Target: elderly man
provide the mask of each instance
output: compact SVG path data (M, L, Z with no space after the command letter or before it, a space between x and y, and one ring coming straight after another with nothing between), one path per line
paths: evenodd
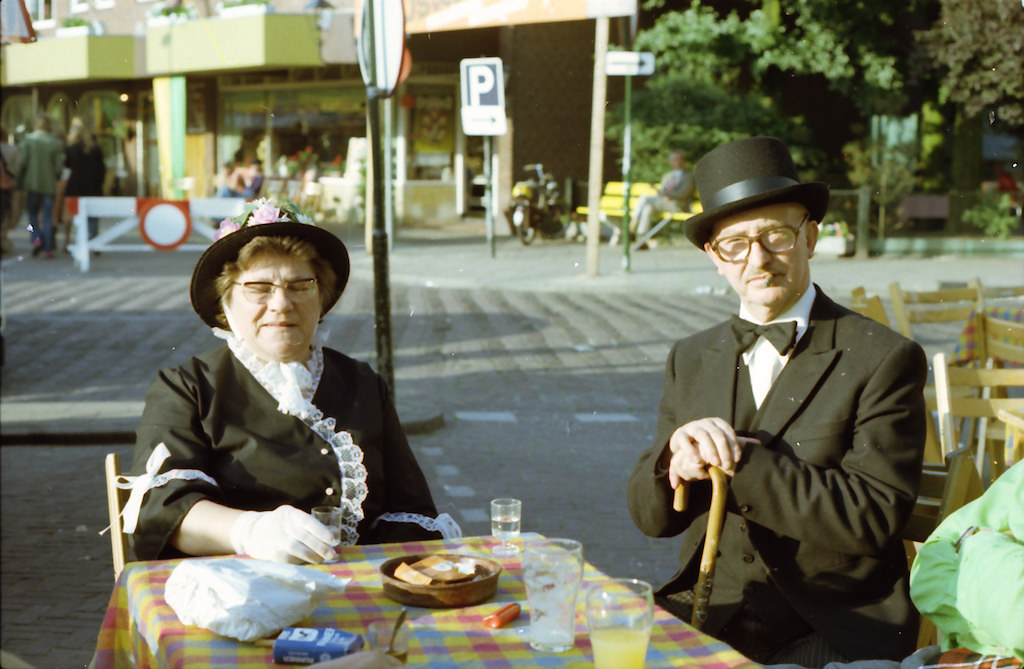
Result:
M675 343L667 360L655 443L640 456L629 482L628 503L634 521L645 534L665 538L683 533L679 572L658 592L662 604L684 617L697 572L707 520L710 465L724 469L731 479L706 630L756 661L818 667L828 662L872 658L902 659L914 649L917 617L909 599L907 565L899 535L917 496L926 418L922 393L927 374L927 361L919 345L833 302L811 280L809 264L830 196L826 184L799 181L788 148L776 138L754 137L725 144L708 153L696 166L696 180L705 211L687 220L684 230L689 240L704 252L740 298L739 316ZM672 510L674 487L689 485L689 506L683 513Z

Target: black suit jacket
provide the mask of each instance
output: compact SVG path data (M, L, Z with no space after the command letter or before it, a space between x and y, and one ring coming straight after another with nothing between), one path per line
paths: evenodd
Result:
M880 324L837 305L818 289L808 328L756 415L752 432L762 444L745 447L730 488L707 629L712 634L720 630L745 600L767 619L786 626L784 617L772 618L771 602L783 597L797 614L851 660L871 658L902 659L915 648L917 616L909 600L907 566L900 535L916 498L922 459L926 417L922 392L928 367L922 348ZM728 322L676 342L667 360L656 443L639 458L628 485L628 504L635 523L646 535L668 537L685 531L679 557L682 569L662 590L663 594L693 588L707 521L710 487L705 481L692 485L687 512L673 512L667 473L657 463L676 427L692 420L716 415L731 420L737 354Z

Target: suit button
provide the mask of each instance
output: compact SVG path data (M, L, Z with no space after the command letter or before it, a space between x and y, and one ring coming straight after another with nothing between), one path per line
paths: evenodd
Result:
M744 504L739 507L739 508L741 512L745 514L750 512L752 507L748 504Z
M334 490L332 487L328 487L325 491L326 496L330 496L334 494Z
M329 452L327 448L324 448L320 451L322 455L327 455Z
M752 554L746 553L742 555L742 559L744 563L750 564L754 562L754 557Z
M741 523L739 527L742 532L747 533L748 531L748 527L746 523Z

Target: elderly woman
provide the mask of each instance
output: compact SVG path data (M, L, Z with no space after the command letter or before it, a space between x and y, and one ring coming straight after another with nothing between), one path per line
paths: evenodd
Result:
M147 473L135 479L124 522L138 559L178 556L240 553L275 561L317 563L333 557L331 531L308 513L313 506L329 505L343 508L342 544L379 543L459 535L458 526L445 514L438 516L426 481L407 442L384 381L370 366L324 346L317 336L318 324L343 293L349 274L349 259L344 243L284 202L281 206L262 200L250 204L242 217L222 222L218 239L201 256L192 275L190 292L193 309L225 344L178 367L162 369L148 391L136 445L134 471Z

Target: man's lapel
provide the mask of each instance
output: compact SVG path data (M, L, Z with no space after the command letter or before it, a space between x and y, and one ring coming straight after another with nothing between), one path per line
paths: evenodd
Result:
M688 394L702 406L701 416L719 416L729 422L734 414L733 404L735 397L736 361L735 340L727 322L719 326L718 335L715 348L709 347L701 350L700 373L698 377L692 380L692 391ZM728 407L727 413L721 414L723 407Z

